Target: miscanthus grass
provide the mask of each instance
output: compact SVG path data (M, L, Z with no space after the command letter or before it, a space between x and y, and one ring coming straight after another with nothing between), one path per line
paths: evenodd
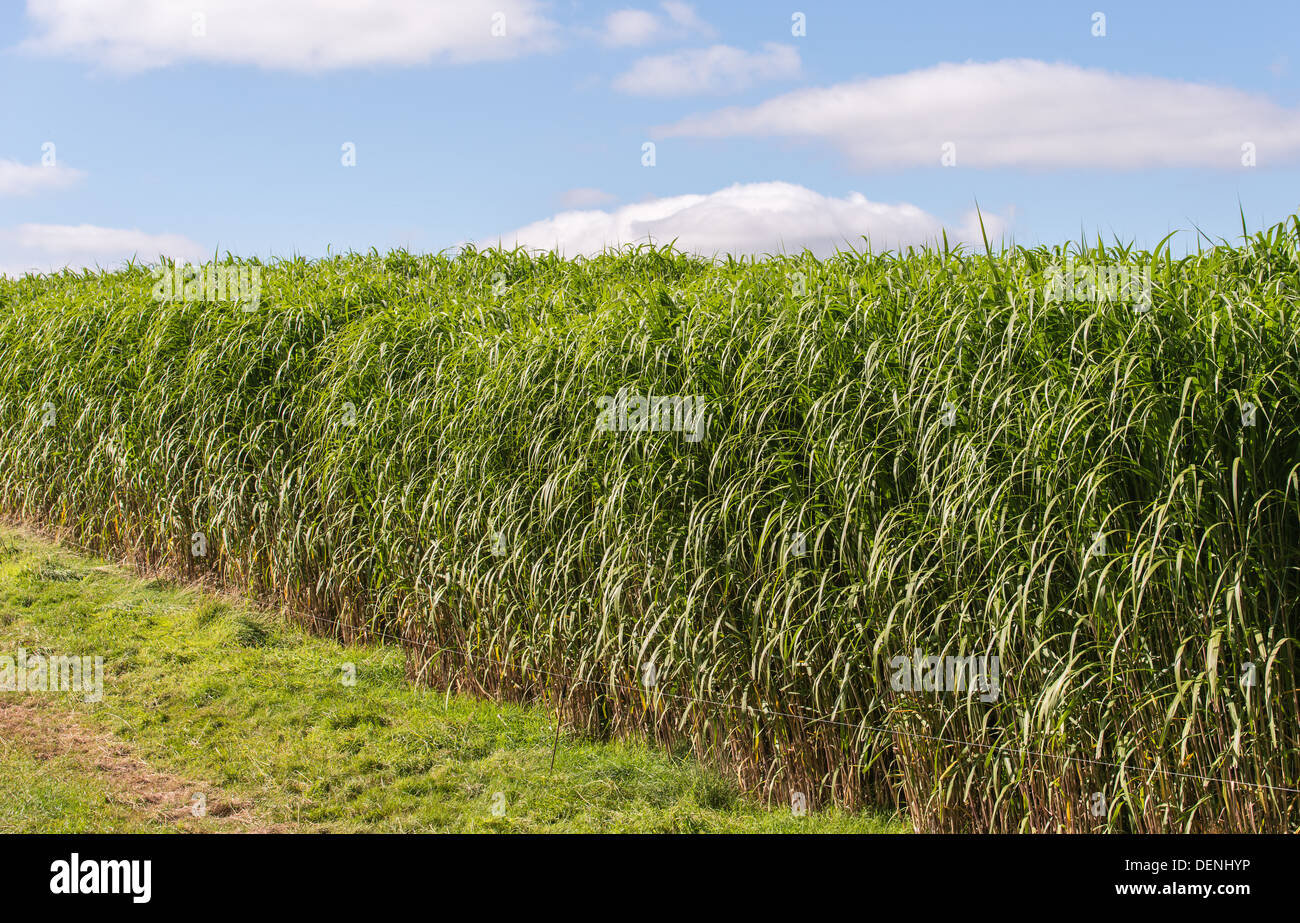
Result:
M260 303L154 301L148 267L0 281L0 504L12 514L58 526L83 544L247 586L344 637L400 636L413 680L550 703L590 734L647 733L731 766L748 787L779 802L904 805L920 830L1293 830L1300 826L1300 703L1295 662L1300 593L1300 344L1297 338L1300 219L1177 258L1166 242L1153 253L1103 243L969 252L952 248L711 262L652 247L572 261L515 252L361 254L263 265ZM1052 269L1070 264L1149 272L1149 304L1110 293L1049 299ZM690 398L706 417L698 440L681 425L598 425L602 406L638 407L636 396ZM995 683L900 682L899 662L953 657L996 662Z

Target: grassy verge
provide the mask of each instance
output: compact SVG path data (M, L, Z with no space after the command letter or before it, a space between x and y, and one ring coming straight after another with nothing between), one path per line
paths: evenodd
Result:
M71 757L40 758L25 751L16 741L0 740L0 833L135 833L158 832L168 829L170 825L156 818L138 813L133 805L118 800L111 785Z
M828 811L795 818L789 809L768 811L742 796L734 782L693 762L636 742L598 743L562 734L551 772L554 723L547 711L412 688L405 682L402 652L390 646L346 647L275 620L236 599L213 597L198 588L145 579L8 527L0 529L0 654L99 655L104 658L103 701L87 704L79 694L0 692L0 712L21 707L41 716L51 740L75 723L86 729L70 753L21 738L0 741L0 831L125 832L177 829L225 829L218 818L195 819L187 810L160 810L148 787L180 791L182 808L200 792L208 805L237 806L243 829L366 831L888 832L902 829L898 820ZM102 742L130 750L115 756L156 769L124 787L93 751ZM355 685L344 684L347 663L355 666Z

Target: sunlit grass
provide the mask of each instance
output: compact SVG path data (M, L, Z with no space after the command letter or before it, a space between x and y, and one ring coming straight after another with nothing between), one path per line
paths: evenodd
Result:
M565 733L556 741L553 713L544 708L505 704L409 686L401 653L394 645L345 646L284 623L277 624L236 598L217 599L189 588L140 579L54 549L46 542L0 531L16 552L0 562L0 654L25 649L97 654L105 660L104 700L90 705L74 694L30 693L23 701L46 708L46 735L56 737L69 712L86 726L126 744L142 763L186 781L180 818L168 821L137 805L98 767L100 745L52 757L0 735L0 832L146 832L160 830L251 829L414 832L902 832L906 824L887 816L829 811L798 818L788 806L770 810L743 796L736 781L717 769L699 767L688 751L675 757L638 741L596 742ZM210 806L238 804L241 821L195 820L184 811L192 792L205 795ZM73 576L63 581L42 575L49 564ZM343 683L347 664L354 668L355 683Z

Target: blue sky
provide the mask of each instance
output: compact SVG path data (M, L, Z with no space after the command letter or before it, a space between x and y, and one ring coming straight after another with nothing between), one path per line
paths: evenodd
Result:
M30 0L0 5L0 251L0 273L155 257L160 249L186 259L220 250L266 257L403 246L422 251L495 240L581 252L639 234L678 238L701 252L826 248L866 233L881 246L921 241L941 227L969 240L975 200L998 235L1028 245L1099 233L1149 246L1173 229L1198 227L1214 237L1239 234L1238 200L1254 229L1300 209L1300 4L1076 3L539 3L532 0L319 0ZM343 143L356 144L356 167L341 165ZM806 35L791 34L794 13L804 13ZM951 141L956 164L943 166L941 144ZM45 143L54 143L55 166L41 165ZM1105 36L1094 36L1094 12L1105 13ZM641 162L646 141L655 143L655 165ZM504 13L504 36L490 34L496 13ZM1255 144L1255 165L1242 164L1245 143Z

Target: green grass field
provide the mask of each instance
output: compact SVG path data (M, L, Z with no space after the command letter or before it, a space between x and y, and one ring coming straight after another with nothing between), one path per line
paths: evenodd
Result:
M568 727L596 741L640 735L731 769L749 792L779 805L802 791L814 809L906 810L914 828L929 831L1279 831L1300 829L1300 624L1300 217L1177 258L1166 241L1152 253L1097 241L1052 248L958 249L710 261L652 247L575 260L513 252L359 254L261 265L260 302L156 300L148 268L0 281L0 509L55 528L100 553L220 581L305 618L331 638L400 638L412 680L503 701L556 704ZM430 787L419 737L358 718L348 735L387 772L407 764ZM1052 270L1072 263L1082 269L1147 273L1151 298L1140 304L1116 290L1052 297ZM171 708L238 707L246 688L208 664ZM246 714L286 738L259 758L305 760L287 716L321 704L286 690L274 717ZM998 666L991 695L917 666L976 657ZM369 756L321 782L305 769L307 790L343 785ZM548 726L539 711L529 729L531 758L542 759ZM314 666L327 696L336 658ZM271 645L255 655L273 662L299 648ZM658 786L649 769L617 784ZM353 821L382 807L353 805Z
M562 733L556 752L553 712L413 688L405 681L402 652L391 645L345 646L294 627L242 602L166 581L148 580L11 528L0 530L0 653L96 651L106 659L103 701L89 704L77 694L0 692L0 725L8 729L18 704L33 714L24 734L0 734L0 832L143 832L171 830L637 832L887 832L903 830L900 820L830 811L797 818L789 808L769 811L742 795L735 780L637 741L600 743ZM82 729L76 750L58 753L52 742L71 725ZM355 686L342 683L346 663L355 664ZM194 816L195 793L206 798L204 817Z

